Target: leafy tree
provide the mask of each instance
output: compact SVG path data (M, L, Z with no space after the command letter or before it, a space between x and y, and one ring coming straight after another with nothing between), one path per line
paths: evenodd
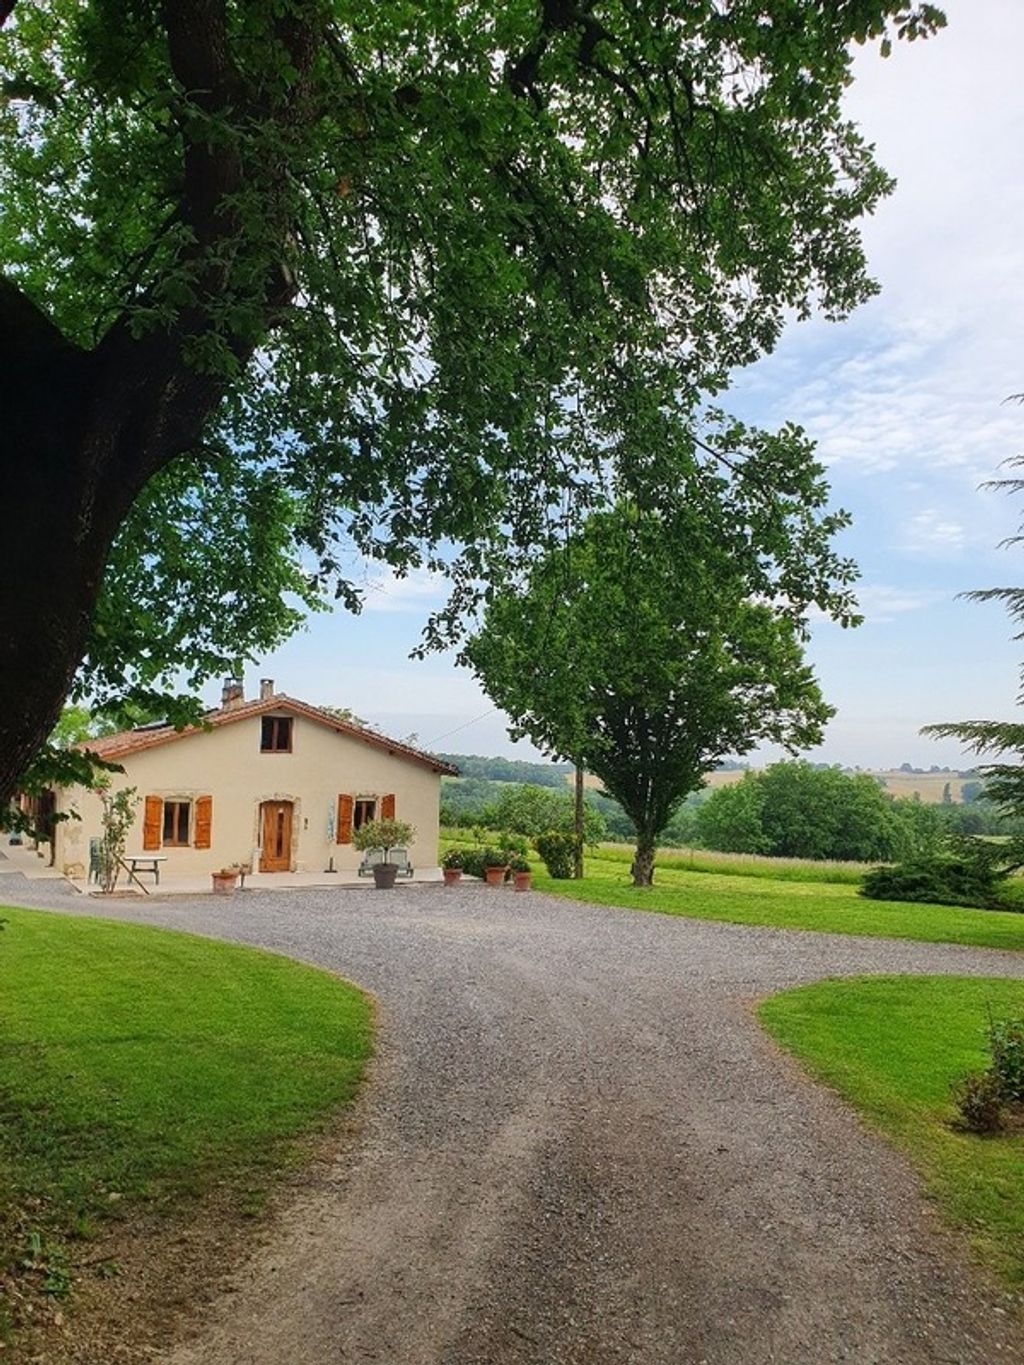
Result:
M698 831L704 846L725 851L760 853L772 856L861 861L908 857L932 848L943 831L938 809L912 800L893 801L869 774L849 774L838 769L801 762L781 762L746 777L738 784L713 791L698 813Z
M1024 818L1024 723L1011 721L963 721L936 724L925 727L921 732L935 737L957 739L975 754L1000 759L1013 755L1017 761L986 762L978 765L977 771L984 784L984 797L1003 808L1009 814ZM1000 587L972 591L961 594L966 600L980 602L996 601L1004 604L1014 624L1024 624L1024 587ZM1015 494L1024 492L1024 477L1010 477L991 481L983 486ZM1011 468L1024 469L1024 457L1016 457L1005 462ZM1024 539L1024 524L1007 543L1020 544ZM1024 701L1024 685L1017 697L1018 702Z
M806 504L794 497L791 523L772 523L770 536L756 517L744 524L739 507L729 511L722 483L703 503L696 487L673 521L622 504L611 512L594 514L566 546L540 559L520 587L494 594L479 632L468 642L461 657L475 672L487 694L513 719L514 731L553 754L571 758L596 775L627 812L636 829L635 885L651 884L656 840L681 801L727 753L745 753L765 738L795 748L815 744L830 712L801 653L801 613L810 596L845 619L851 619L850 595L833 580L849 578L850 569L827 550L833 519L813 514L825 490L808 491Z
M757 774L748 773L737 783L715 788L697 811L696 830L700 844L707 848L725 852L765 854L771 851L768 839L763 828L765 789Z
M573 796L568 791L558 792L543 787L527 785L506 785L497 800L495 815L499 829L534 837L547 831L572 832L575 826L575 812ZM606 838L608 831L603 817L592 805L584 804L584 843L594 845Z
M764 438L702 408L729 372L773 346L788 312L842 315L872 292L855 224L891 186L841 107L855 43L929 34L944 21L934 5L885 0L823 5L814 0L696 1L680 9L612 0L597 13L586 3L400 3L348 10L321 0L174 0L55 0L44 6L8 0L0 51L5 100L0 112L0 361L5 529L0 554L0 806L53 726L80 664L112 681L125 660L145 691L166 659L194 664L288 627L278 599L255 590L252 630L233 633L234 600L192 603L160 590L183 580L174 550L148 551L127 524L134 503L146 498L138 527L156 533L179 478L211 514L228 492L201 487L206 469L231 469L266 502L265 528L309 550L316 583L355 598L344 571L350 546L405 569L444 563L437 546L467 546L452 570L456 592L430 637L440 639L487 577L557 529L561 514L600 499L608 486L669 499L694 466L731 467L770 520L806 455L797 433ZM202 557L237 538L230 514L198 525ZM158 569L137 617L120 577ZM299 561L271 553L269 568L285 578ZM103 621L102 592L129 609Z

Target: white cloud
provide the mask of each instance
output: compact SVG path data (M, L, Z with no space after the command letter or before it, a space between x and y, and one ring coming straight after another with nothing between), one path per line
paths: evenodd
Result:
M948 594L938 589L923 589L917 590L875 583L860 586L856 593L862 615L867 625L888 623L903 615L925 609L938 601L948 600Z
M907 541L905 547L910 553L934 555L958 555L965 546L965 530L961 523L933 508L926 508L912 517L907 528Z
M445 602L448 590L447 582L443 575L423 569L416 569L403 576L399 576L390 569L377 573L364 584L364 612L416 612L425 618L428 613Z

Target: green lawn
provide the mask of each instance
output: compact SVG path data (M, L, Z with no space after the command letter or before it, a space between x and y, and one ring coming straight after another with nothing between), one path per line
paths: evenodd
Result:
M950 1084L966 1071L986 1065L984 1030L990 1008L997 1017L1024 1012L1024 981L902 976L829 981L781 993L761 1005L760 1017L767 1030L817 1077L836 1089L908 1154L945 1219L966 1229L979 1252L1017 1288L1024 1284L1024 1134L978 1137L954 1130Z
M602 854L587 856L585 878L580 881L554 881L534 858L536 889L571 899L695 918L846 934L954 943L1017 950L1024 949L1024 913L875 901L860 897L852 884L807 882L752 875L718 874L659 863L653 888L633 888L629 882L627 862Z
M372 1047L372 1007L357 989L327 974L267 953L145 927L4 908L7 924L0 936L0 1274L18 1264L38 1287L64 1291L69 1241L89 1235L104 1218L139 1207L168 1208L215 1185L237 1191L239 1201L257 1201L269 1174L294 1156L297 1137L309 1133L353 1095Z

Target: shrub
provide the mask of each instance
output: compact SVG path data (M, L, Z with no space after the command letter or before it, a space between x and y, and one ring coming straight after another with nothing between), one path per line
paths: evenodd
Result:
M992 1059L991 1072L998 1086L1000 1096L1003 1101L1011 1103L1024 1103L1024 1015L1014 1019L991 1021L988 1030L988 1040Z
M353 844L356 849L363 852L373 849L382 849L386 857L395 847L407 847L415 838L415 828L410 824L390 818L384 818L368 822L355 832L352 839Z
M516 858L522 859L526 857L529 849L528 840L523 836L513 833L503 832L499 839L499 848L506 856L506 861L510 862Z
M508 870L512 873L528 873L532 870L529 861L523 856L516 855L510 861Z
M556 879L571 879L574 873L576 846L575 837L571 834L555 830L551 830L536 837L535 845L540 856L544 862L549 875Z
M462 865L464 874L483 880L484 876L483 849L478 847L464 850Z
M492 846L484 847L482 855L483 866L485 869L499 867L503 868L507 867L509 859L508 853L502 848L496 848Z
M1004 1126L1005 1116L999 1080L992 1070L967 1074L952 1086L954 1101L958 1110L962 1126L973 1132L990 1133L998 1131Z
M441 860L442 866L447 869L465 869L466 850L456 847L446 851Z
M999 865L1000 849L976 840L959 839L951 850L906 860L891 866L874 868L864 876L861 895L877 899L971 906L982 908L1011 908L999 897L1000 886L1008 871Z

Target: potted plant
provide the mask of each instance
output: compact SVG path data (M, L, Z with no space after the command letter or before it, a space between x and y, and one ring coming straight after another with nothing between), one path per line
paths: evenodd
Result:
M393 889L399 869L398 865L389 861L388 856L392 849L409 845L414 838L415 829L407 823L390 818L369 821L356 831L353 837L353 843L359 852L380 849L384 858L372 868L376 889Z
M532 884L532 871L529 863L524 857L516 856L510 862L509 867L511 871L515 891L520 892L530 891Z
M445 886L451 886L458 883L462 875L464 860L464 853L462 849L452 848L445 853L441 861L444 881Z
M500 850L489 847L484 850L483 859L484 872L487 885L494 887L501 886L504 882L508 866L508 860L506 854Z
M233 893L239 876L239 869L237 865L230 865L212 873L212 888L214 893L224 895Z

